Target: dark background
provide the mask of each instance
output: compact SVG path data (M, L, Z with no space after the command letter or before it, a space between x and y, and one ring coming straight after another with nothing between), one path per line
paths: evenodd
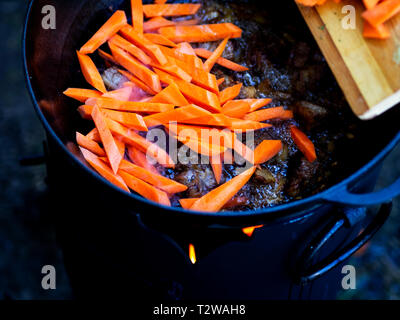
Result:
M0 36L2 49L0 55L1 96L0 101L0 299L67 299L72 297L71 291L62 261L62 256L56 244L52 223L52 218L56 213L57 208L49 208L45 183L46 171L44 166L22 167L19 163L20 158L43 154L44 131L35 113L26 89L22 67L21 44L23 21L28 0L0 0ZM338 298L343 299L400 299L400 201L396 199L390 219L370 244L355 256L350 263L357 268L357 289L348 291ZM385 163L377 188L384 187L400 175L400 148L398 147ZM46 264L54 265L57 271L57 289L46 291L41 288L41 268Z

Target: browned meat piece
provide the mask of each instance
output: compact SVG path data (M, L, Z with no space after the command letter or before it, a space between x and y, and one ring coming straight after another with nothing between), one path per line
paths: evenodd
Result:
M328 111L324 108L315 104L305 101L300 101L295 104L294 111L295 113L306 127L307 130L310 130L315 127L319 125L323 124L323 121L328 114Z
M103 80L108 90L115 90L121 88L123 83L128 81L128 79L120 73L119 73L117 69L113 67L112 67L105 70L102 75Z
M310 162L302 156L298 161L294 161L293 166L293 173L289 174L289 178L288 185L286 191L290 197L297 199L302 197L303 193L308 195L314 184L318 179L317 173L319 168L319 164L318 159L312 163Z
M311 51L309 46L304 42L298 42L294 47L291 52L290 57L289 64L297 68L301 68L304 67L306 63L309 58L310 52Z
M187 198L193 198L200 197L216 187L216 183L212 169L209 165L188 165L184 166L179 164L177 170L184 170L175 177L175 180L189 187L186 192Z

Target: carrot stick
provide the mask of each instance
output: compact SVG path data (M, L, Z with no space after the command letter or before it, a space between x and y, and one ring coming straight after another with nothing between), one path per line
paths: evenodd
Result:
M137 193L145 198L163 205L170 206L171 204L167 194L163 191L158 189L143 181L123 171L120 171L120 175L125 182L129 187L131 189Z
M187 198L185 199L179 199L179 201L181 205L182 208L186 209L190 209L190 207L200 198Z
M129 53L144 64L148 65L149 64L151 63L152 59L142 50L125 39L118 35L115 35L108 41L120 48L128 52Z
M197 25L199 23L199 19L193 18L195 19L191 19L185 20L175 21L175 25L177 25L184 26L184 25L188 26L193 25Z
M157 92L161 91L161 86L159 78L156 74L142 64L132 56L123 50L113 44L109 41L109 46L116 61L120 64L130 72L140 79L153 90Z
M219 98L221 106L222 105L223 105L229 100L231 100L235 98L239 95L242 85L242 83L240 83L238 84L227 88L220 92Z
M128 146L127 148L129 157L132 162L137 165L155 174L158 174L158 172L154 165L149 162L145 154L136 148L132 146Z
M158 4L163 4L167 2L167 0L155 0L155 3Z
M101 142L101 139L99 134L97 128L93 128L85 137L96 142Z
M285 110L279 118L279 119L284 120L293 119L294 115L292 111L288 110Z
M267 105L271 102L272 102L272 99L268 98L263 98L265 99L241 99L238 101L242 101L247 102L250 104L250 108L249 112L253 112Z
M235 63L229 60L222 57L219 57L216 61L216 63L226 68L231 70L240 72L249 70L248 69L248 68ZM196 48L195 51L197 56L208 59L212 54L212 52L203 48Z
M248 236L249 237L251 237L253 234L255 229L257 229L262 227L265 225L256 225L258 226L253 226L244 228L243 227L242 232Z
M363 2L364 4L367 9L371 9L375 7L376 5L380 0L363 0Z
M132 87L127 86L116 90L110 91L102 95L102 98L108 98L123 101L127 101L130 99L132 92Z
M143 7L142 0L131 0L131 1L132 22L134 30L140 34L143 34Z
M141 34L137 33L130 25L125 25L120 31L121 35L125 38L140 48L148 54L152 58L160 64L162 65L167 63L167 59L161 51L159 47L147 39Z
M80 147L80 149L86 161L102 176L113 184L119 187L128 192L130 192L130 191L123 179L118 175L113 173L113 172L109 166L108 166L102 161L94 154L88 150L84 148Z
M241 37L242 30L236 26L231 23L222 23L218 24L208 24L204 25L184 26L176 26L164 27L159 29L159 33L163 35L172 41L176 43L181 42L208 42L213 41L222 40L228 37L231 38L237 38Z
M235 118L242 118L250 109L250 105L248 102L240 100L231 100L224 104L222 108L222 113L228 116Z
M152 32L157 31L157 30L162 27L173 26L176 24L172 21L171 21L159 16L160 17L155 17L145 22L144 21L143 27L145 32Z
M386 39L390 37L390 32L388 28L383 24L378 25L375 27L371 25L366 21L364 23L363 31L363 35L365 38L382 39Z
M219 156L227 150L227 148L219 145L214 145L202 140L194 139L193 139L189 137L184 134L179 136L175 136L176 139L184 144L189 148L195 152L199 154L205 155L211 157L218 155Z
M293 140L301 152L304 154L308 161L313 162L317 159L316 153L314 145L310 139L301 131L296 127L292 125L291 130L291 135Z
M174 109L174 105L172 104L145 102L125 101L121 101L109 98L98 98L96 101L97 105L102 108L122 111L133 112L156 113L170 111Z
M155 44L171 47L176 47L176 44L171 41L165 37L160 34L152 33L145 33L144 36L145 38Z
M155 71L159 76L162 82L169 84L175 82L178 87L182 93L185 97L192 100L196 104L207 109L215 112L215 111L219 112L221 109L220 103L218 97L214 93L195 85L184 81L170 75L162 71L155 68Z
M214 51L211 55L204 63L204 69L209 72L210 72L216 62L222 55L228 42L229 38L225 38L220 44Z
M255 148L254 153L254 164L260 164L265 162L269 160L275 156L275 155L281 151L282 147L282 142L279 140L264 140Z
M236 138L234 142L234 151L238 154L244 159L250 163L253 163L254 165L255 154L254 156L254 151L247 146L246 144L243 144L240 140Z
M362 17L369 22L372 26L376 27L382 24L400 12L400 1L396 0L385 0L374 7L362 13Z
M123 159L125 155L125 152L126 146L124 142L118 139L115 139L115 141L117 145L119 151L122 157Z
M131 145L155 159L158 163L164 166L172 169L175 165L170 157L167 152L156 144L152 143L128 128L127 128L111 119L106 118L107 125L113 133L118 135L125 143Z
M71 88L69 88L63 92L63 94L69 97L77 100L81 102L85 102L87 99L92 98L96 98L101 97L102 93L98 91L89 89Z
M167 178L159 174L156 174L132 163L123 159L120 166L120 171L123 171L156 187L160 189L169 194L173 194L185 191L188 187L173 180Z
M238 119L234 118L230 118L231 123L229 127L230 129L234 131L251 130L257 130L267 128L273 126L271 124L263 123L255 121Z
M104 150L100 147L98 143L87 137L78 132L76 132L76 140L79 146L80 146L92 152L98 156L106 156L106 154Z
M110 62L111 64L118 65L117 61L116 61L112 55L100 49L98 49L98 53L100 57L102 57L105 61L106 62Z
M110 163L112 169L115 174L118 172L118 168L120 163L122 159L122 156L114 139L106 122L106 119L101 112L97 106L94 106L92 112L92 118L100 135L101 140L105 150Z
M217 79L217 85L220 86L225 80L224 76L223 78Z
M166 57L171 57L181 61L187 64L188 68L201 68L204 72L203 68L203 64L201 60L197 56L186 53L184 52L188 52L186 50L182 50L182 48L177 46L177 47L173 49L162 46L159 46L159 48ZM179 66L183 68L182 64Z
M257 167L252 167L222 185L211 191L196 201L190 208L191 210L212 212L219 211L234 195L238 193L243 186L247 183L254 173Z
M283 114L285 110L283 107L271 107L273 108L269 108L256 111L246 114L243 118L244 120L259 121L263 121L278 118L283 115Z
M179 90L178 86L174 83L171 83L169 86L164 89L150 100L150 102L155 103L162 103L173 104L174 106L178 106L182 107L188 105L189 105L189 103Z
M193 118L197 118L206 115L210 114L210 112L200 107L193 105L186 105L188 106L181 107L165 112L155 114L144 117L144 121L148 127L162 124L174 121L178 122L186 120Z
M222 175L222 171L223 167L222 164L221 157L222 156L218 155L210 158L211 165L214 175L217 184L220 184L221 179Z
M142 117L142 116L139 115L135 113L125 112L123 112L112 110L103 109L102 111L107 117L116 121L130 128L135 129L141 131L148 131L147 127Z
M77 52L78 58L82 72L87 82L95 88L103 93L107 92L104 83L100 74L92 60L89 56Z
M113 14L110 18L92 37L79 51L82 54L88 54L92 53L97 50L100 46L106 42L114 35L125 25L127 24L127 20L124 11L118 10Z
M180 3L178 4L151 4L143 5L143 12L147 18L151 17L162 16L173 16L194 15L199 9L201 4Z
M168 73L178 78L187 82L191 82L192 81L192 77L185 71L174 63L169 62L163 65L160 65L154 62L149 65L151 66L158 69Z
M157 94L157 92L156 92L139 79L130 73L124 70L118 69L119 72L127 78L128 78L128 80L135 84L139 87L144 91L152 95Z

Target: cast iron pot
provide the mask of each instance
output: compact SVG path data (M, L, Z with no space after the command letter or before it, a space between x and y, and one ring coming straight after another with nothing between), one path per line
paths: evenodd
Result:
M183 297L250 298L278 298L289 297L287 287L294 283L305 284L338 267L379 229L390 213L390 201L400 194L400 178L386 189L371 193L383 161L400 140L398 125L400 110L396 108L377 120L362 124L365 128L365 146L376 151L373 156L359 157L360 169L339 183L322 192L298 201L255 211L212 213L196 212L158 205L139 196L122 191L104 179L83 163L74 143L74 132L81 126L76 110L62 93L69 86L86 86L81 80L75 50L111 15L111 10L125 5L122 0L83 0L55 1L34 0L29 3L23 38L24 64L28 88L36 111L46 131L47 137L46 156L50 181L56 202L59 220L59 237L64 249L65 258L70 265L71 282L78 283L89 277L80 273L78 260L99 268L95 261L93 250L106 261L119 260L117 271L130 269L158 284L155 274L180 280L188 293ZM204 233L208 238L210 230L218 230L214 238L217 243L204 249L201 271L196 270L196 277L186 268L192 268L185 250L184 240L204 241ZM251 247L256 248L246 267L241 262L241 250L250 254L249 247L238 248L242 245L236 236L230 237L230 230L239 230L245 226L264 224L265 232L253 237ZM92 277L91 288L88 284L82 292L89 294L99 293L96 284L100 277L104 287L112 282L103 271ZM43 29L42 20L49 12L42 8L51 4L56 10L56 29ZM155 254L162 258L164 268L148 268L148 263L138 267L137 259L153 261ZM366 206L382 205L375 216L366 215ZM234 271L228 271L217 257L225 255L225 264L238 264ZM294 19L305 26L296 13ZM232 277L238 284L231 289ZM294 4L289 0L284 6L290 7ZM169 243L171 249L165 249L165 240ZM139 242L144 248L136 252ZM274 250L265 248L272 243ZM317 298L330 296L317 294ZM135 253L128 258L127 252ZM85 243L90 249L84 251ZM265 279L260 281L260 273Z

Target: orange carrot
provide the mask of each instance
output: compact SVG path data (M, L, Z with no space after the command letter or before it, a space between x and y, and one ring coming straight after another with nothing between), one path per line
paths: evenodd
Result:
M222 167L221 155L217 155L210 158L211 165L214 175L215 179L218 185L220 183L222 175L223 165Z
M182 107L188 105L189 105L189 103L179 90L178 86L174 83L171 83L169 86L164 89L150 100L150 102L155 103L162 103L173 104L173 105Z
M143 11L146 17L167 16L173 16L194 15L199 9L201 4L180 3L176 4L151 4L143 5Z
M199 23L199 19L193 18L195 19L191 19L185 20L175 21L175 25L188 25L186 26L193 25L197 25Z
M284 120L292 119L294 116L293 112L290 110L285 110L281 115L279 118L279 119Z
M96 142L101 142L101 139L99 134L97 128L93 128L85 137Z
M157 94L157 93L138 78L133 75L130 73L124 70L118 69L119 72L127 78L133 83L139 87L144 91L152 95Z
M250 105L248 102L240 100L231 100L224 104L222 108L222 113L228 116L235 118L242 118L250 109Z
M164 27L159 29L159 33L160 33L172 41L176 43L181 42L207 42L221 40L227 38L237 38L241 37L242 30L236 26L231 23L221 23L219 24L198 25L190 26L176 26Z
M183 134L179 136L175 136L176 139L184 144L195 152L206 156L212 157L217 155L220 156L220 154L225 152L227 148L223 146L211 144L205 141L201 140L193 139L189 136Z
M78 132L76 132L76 140L79 146L80 146L92 152L98 156L105 156L106 154L104 150L100 147L98 143L87 137Z
M220 92L219 98L221 106L222 105L223 105L229 100L231 100L235 98L239 95L242 85L242 83L240 83L238 84L227 88Z
M124 11L118 10L109 19L93 36L79 51L82 54L88 54L92 53L97 50L100 46L106 42L114 35L125 25L127 24L127 20Z
M371 9L375 7L380 0L363 0L363 2L365 6L367 9Z
M301 152L304 154L308 161L313 162L317 159L316 153L314 145L308 137L301 131L296 127L292 125L291 130L291 135L293 140Z
M78 57L81 69L84 76L87 82L95 88L100 91L104 93L107 91L105 87L104 83L100 74L92 60L89 56L77 52Z
M146 64L147 65L151 63L152 59L144 52L139 48L131 43L120 36L118 35L114 35L109 41L109 42L126 51L144 64Z
M222 57L219 57L216 61L216 63L226 68L231 70L240 72L249 70L248 69L248 68L235 63L229 60ZM196 55L200 57L208 59L212 54L212 52L203 48L196 48L195 51Z
M112 169L115 174L118 172L118 168L120 163L122 159L122 156L110 131L106 122L107 119L105 118L97 106L94 106L92 112L92 118L98 130L102 142L108 158Z
M111 119L106 118L107 125L113 133L117 135L126 143L133 146L143 152L147 154L156 160L160 164L166 167L173 168L175 165L173 161L165 150L160 147L156 144L152 143L128 128L127 128Z
M200 198L187 198L185 199L179 199L179 201L181 205L182 208L186 209L190 209L190 207Z
M173 180L167 178L159 174L156 174L152 172L123 159L120 166L120 171L123 171L154 186L163 191L169 194L173 194L185 191L188 187ZM108 161L106 157L102 160Z
M192 100L196 104L209 110L219 112L221 109L220 103L218 97L214 93L195 85L184 81L170 75L162 71L155 68L155 71L159 76L162 82L169 84L175 82L184 96Z
M252 167L222 185L211 191L199 199L191 206L190 210L213 212L220 210L234 195L238 193L243 186L247 183L254 173L257 167Z
M133 112L154 113L165 112L170 111L174 109L174 105L172 104L159 103L147 102L123 101L113 99L109 98L98 98L96 101L97 105L102 108L122 111Z
M174 63L169 62L163 65L160 65L156 63L152 63L149 65L160 70L161 70L170 74L178 78L187 82L191 82L192 81L192 77L185 71Z
M174 58L183 62L188 65L186 66L189 68L200 68L204 71L202 68L203 66L201 59L194 55L186 53L184 52L188 52L185 49L184 51L182 47L179 47L180 44L175 48L174 49L162 46L159 46L159 48L166 57L170 57ZM179 66L183 68L183 67L184 66L180 65Z
M250 108L249 112L253 112L269 104L269 103L273 100L269 98L265 98L263 99L242 99L239 101L244 101L249 103L250 104Z
M107 117L116 121L130 128L132 128L141 131L148 131L147 127L142 117L142 116L139 115L135 113L125 112L123 112L112 110L103 109L102 111Z
M129 157L132 162L137 165L155 174L158 174L158 172L154 165L150 163L145 154L136 148L132 146L128 146L127 148Z
M224 76L223 78L217 79L217 85L220 86L225 80Z
M374 7L362 13L362 17L369 22L372 26L376 27L382 24L400 12L400 0L385 0Z
M101 96L103 94L100 92L95 90L87 89L73 88L69 88L63 92L63 94L69 97L77 100L81 102L85 102L87 99L92 98L97 98Z
M130 191L123 179L118 175L113 173L113 172L109 166L108 166L102 161L94 154L88 150L84 148L80 147L80 149L86 161L102 176L113 184L119 187L128 192L130 192Z
M155 0L155 3L158 4L163 4L167 2L167 0Z
M127 25L121 28L120 32L124 38L125 38L140 48L148 54L152 58L160 64L162 65L167 63L167 59L161 51L159 47L147 39L141 34L137 33L130 25Z
M171 204L169 200L168 196L164 191L160 190L141 180L123 171L120 171L120 175L125 182L129 187L131 189L139 194L145 198L163 205L170 206Z
M109 62L115 65L118 65L117 61L116 61L113 56L108 53L107 53L104 51L100 49L98 49L98 53L100 57L101 57L107 62Z
M214 51L211 55L204 63L204 69L209 72L210 72L216 62L222 55L228 42L229 38L225 38L220 44Z
M171 41L165 37L160 34L152 33L145 33L144 36L145 38L155 44L171 47L176 47L176 44Z
M238 119L234 118L229 118L230 122L229 128L234 131L251 130L257 130L270 127L272 126L271 124L263 123L255 121Z
M283 114L285 110L283 107L273 107L271 108L263 109L246 114L243 118L246 120L259 121L263 121L278 118L283 115Z
M132 22L134 30L140 34L144 33L143 32L143 7L142 0L131 0L131 1Z
M386 39L390 37L390 32L388 28L383 24L378 25L375 27L371 25L366 21L364 23L363 31L363 35L365 38L382 39Z
M144 31L146 32L152 32L157 31L157 30L162 27L173 26L176 24L172 21L171 21L159 16L160 17L155 17L143 23Z
M122 88L110 91L102 95L102 98L109 98L117 100L126 101L127 101L130 99L132 92L132 87L126 86L127 87L122 87ZM95 99L96 101L98 100L96 99Z
M244 159L250 163L253 163L254 165L255 154L254 156L254 151L247 146L247 145L243 143L238 139L236 138L234 142L234 148L233 148L237 154L238 154Z
M279 140L264 140L255 148L254 153L254 164L260 164L265 162L269 160L275 156L275 155L281 151L282 147L282 142Z
M157 92L161 91L161 86L159 78L157 75L142 64L132 56L123 50L113 44L109 42L109 46L115 59L119 63L129 71L140 79L153 90Z

